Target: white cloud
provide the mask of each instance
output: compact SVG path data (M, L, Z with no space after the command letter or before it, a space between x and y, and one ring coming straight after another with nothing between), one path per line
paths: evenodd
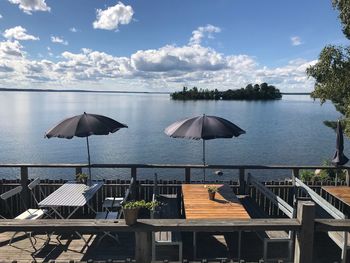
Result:
M143 71L156 72L179 71L211 70L217 70L225 68L227 64L223 56L211 49L197 45L193 46L188 46L178 47L169 45L156 50L152 50L138 51L131 56L131 64L138 70Z
M78 29L74 27L71 27L69 30L74 33L78 32Z
M26 53L23 46L16 40L0 41L0 86L10 85L22 87L26 85L30 87L34 82L40 87L49 88L53 86L58 87L86 88L86 86L104 89L119 89L134 90L167 88L168 89L179 89L184 85L210 89L219 88L220 90L241 88L250 83L257 83L266 82L275 86L283 91L312 91L314 81L307 78L305 71L308 66L317 62L300 59L293 60L281 67L270 68L259 64L256 58L243 54L234 54L228 55L222 54L211 48L204 47L199 44L182 46L168 45L156 49L140 50L127 57L116 56L99 51L84 48L79 52L64 51L59 56L55 56L55 62L45 59L31 59ZM46 57L53 56L50 47L46 47L47 51Z
M0 19L4 18L3 17L0 13Z
M18 26L8 29L6 29L3 34L4 37L11 40L11 39L22 40L39 40L39 37L36 37L32 35L30 35L26 33L26 29L20 26Z
M67 41L60 37L56 36L51 36L51 42L56 43L62 44L64 45L68 45L68 41Z
M294 46L298 46L302 44L303 44L301 38L298 36L294 36L290 38L291 42L292 45Z
M114 6L108 7L108 8L104 10L100 9L97 9L96 14L96 19L93 23L93 27L96 29L113 30L117 30L119 26L119 25L123 25L128 24L131 22L134 12L132 7L130 6L125 6L123 3L119 2Z
M47 11L49 12L51 10L49 6L48 7L45 1L46 0L7 0L11 3L14 4L18 4L20 9L25 13L30 14L33 12L31 11Z
M189 44L191 45L200 44L202 40L204 37L213 38L213 33L217 33L221 32L221 29L218 27L208 24L207 26L203 27L199 27L195 30L192 32L192 36L190 39Z

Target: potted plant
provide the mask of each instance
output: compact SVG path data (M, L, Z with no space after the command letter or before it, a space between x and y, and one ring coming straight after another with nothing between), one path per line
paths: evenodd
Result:
M218 187L214 186L205 186L207 189L209 197L210 200L214 200L215 196L215 193L218 192Z
M88 177L87 174L83 173L79 173L77 174L76 175L76 182L79 183L86 184L87 182Z
M141 208L145 208L149 210L153 209L159 205L159 202L155 201L147 202L145 200L142 200L138 201L131 201L127 202L122 205L125 221L127 225L134 225L137 221L139 211Z

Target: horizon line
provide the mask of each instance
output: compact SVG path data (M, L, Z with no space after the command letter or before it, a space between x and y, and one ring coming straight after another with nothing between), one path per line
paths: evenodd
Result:
M0 88L0 91L11 92L63 92L70 93L68 92L85 93L116 93L123 94L121 93L130 94L171 94L176 91L170 92L172 91L130 91L114 90L108 91L110 90L93 90L75 89L66 89L62 90L56 89L38 89L10 88ZM312 93L310 92L281 92L282 95L309 95Z

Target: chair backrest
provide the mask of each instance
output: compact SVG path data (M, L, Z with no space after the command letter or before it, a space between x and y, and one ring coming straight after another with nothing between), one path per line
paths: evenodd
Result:
M11 217L12 218L14 217L13 210L8 203L9 203L7 200L12 197L21 193L22 191L22 186L18 186L0 195L0 198L4 201L6 210L7 210L7 215L8 213ZM19 198L21 201L23 205L25 205L21 196L19 196ZM0 217L5 218L3 215Z
M46 197L41 187L40 186L40 178L35 178L29 185L28 183L28 187L35 202L38 205L41 199ZM39 190L39 201L36 194L35 193L35 189L38 188Z
M22 189L22 186L18 186L0 195L0 198L6 201L7 199L16 195L20 193L21 193Z
M29 190L32 191L36 186L40 184L40 178L37 178L35 179L29 184L28 185Z

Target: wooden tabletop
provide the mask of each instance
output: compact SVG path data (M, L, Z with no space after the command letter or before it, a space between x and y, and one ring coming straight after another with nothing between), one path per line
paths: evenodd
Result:
M346 205L350 206L350 187L348 186L325 186L321 188L336 198L340 200L346 204Z
M182 191L185 211L186 219L248 219L250 218L247 212L236 196L228 185L216 185L219 189L215 196L215 200L209 200L208 192L204 184L182 184Z

